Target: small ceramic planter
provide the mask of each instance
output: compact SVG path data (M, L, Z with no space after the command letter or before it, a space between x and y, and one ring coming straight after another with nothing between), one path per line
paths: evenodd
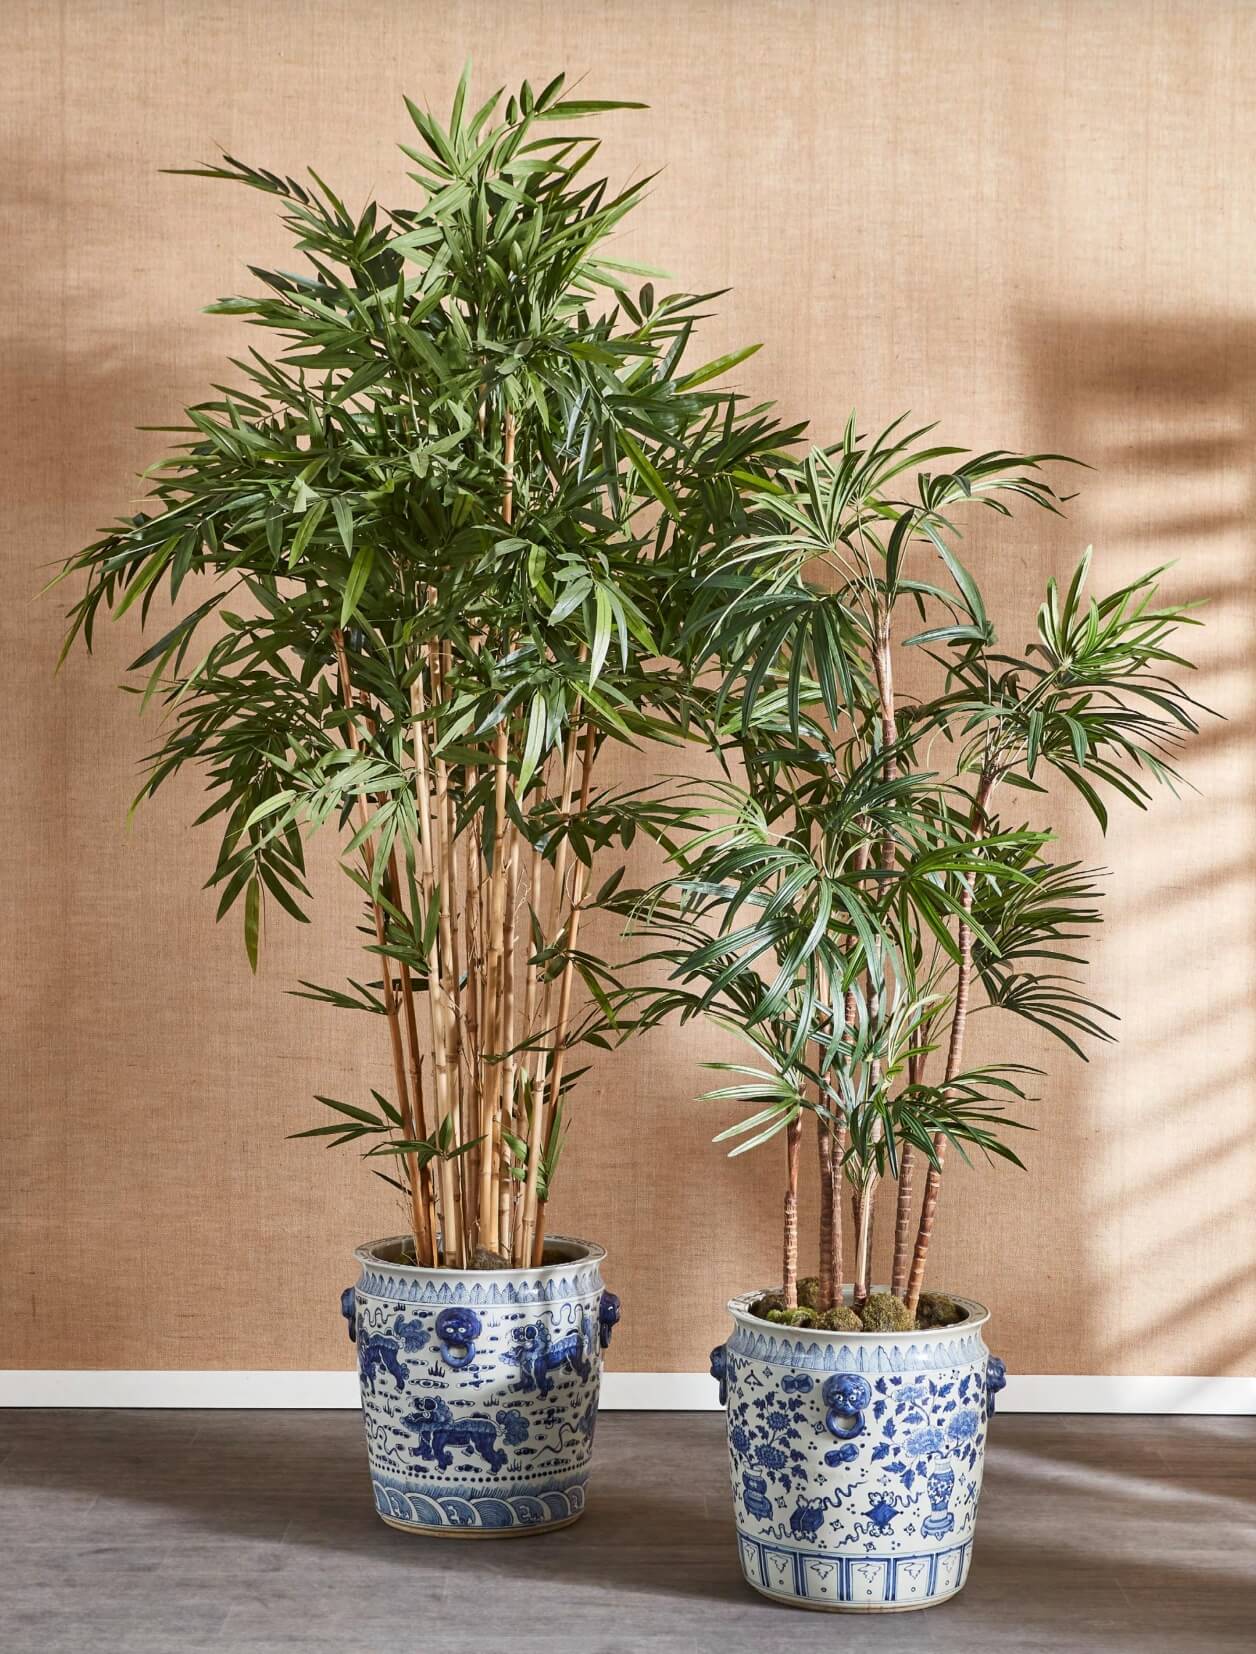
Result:
M967 1314L963 1323L904 1334L827 1332L776 1326L749 1313L760 1291L729 1302L736 1329L728 1341L712 1352L711 1366L726 1407L736 1525L742 1570L750 1586L776 1600L811 1609L875 1612L920 1608L943 1601L963 1588L971 1558L988 1420L1005 1379L1003 1363L989 1354L981 1333L989 1313L974 1301L956 1299Z
M394 1237L359 1248L360 1279L342 1295L342 1310L357 1346L370 1471L378 1513L393 1528L438 1535L503 1536L543 1532L575 1522L583 1510L592 1454L603 1351L619 1318L618 1299L603 1290L600 1267L605 1252L595 1245L562 1237L547 1240L545 1266L483 1272L426 1268L400 1263L405 1237Z

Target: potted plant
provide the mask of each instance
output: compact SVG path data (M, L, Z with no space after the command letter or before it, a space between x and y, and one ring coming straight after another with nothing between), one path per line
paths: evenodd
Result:
M737 1530L745 1579L769 1596L811 1608L879 1610L927 1606L961 1589L970 1561L987 1426L1005 1370L984 1345L985 1307L954 1290L923 1290L948 1151L1020 1161L1005 1139L1031 1070L1020 1060L973 1061L967 1032L978 1012L990 1012L1007 1054L1013 1016L1047 1031L1080 1056L1084 1039L1111 1039L1107 1018L1078 977L1086 936L1100 919L1097 873L1053 856L1050 809L1060 786L1079 795L1103 828L1110 794L1145 807L1154 783L1174 781L1174 750L1195 728L1196 706L1174 676L1187 665L1172 645L1188 613L1156 602L1157 569L1099 598L1087 596L1088 551L1063 589L1049 580L1032 642L1022 649L999 640L975 573L959 559L951 513L973 501L1007 514L1010 499L1056 509L1041 457L917 446L927 433L891 430L869 443L848 427L842 442L774 475L762 512L775 523L714 554L690 606L694 659L721 669L716 720L744 765L745 781L706 789L709 824L673 845L677 876L624 901L671 982L635 995L643 1022L671 1013L713 1016L749 1042L753 1054L711 1098L754 1105L749 1117L719 1135L742 1152L783 1136L787 1156L781 1281L732 1299L733 1334L711 1357L725 1399ZM797 1211L805 1122L811 1123L820 1194L815 1274L799 1280ZM880 1212L894 1229L889 1282L873 1283L873 1238Z
M546 1233L578 1047L616 1041L615 972L584 944L591 912L610 903L622 869L595 881L596 854L648 824L663 833L672 806L663 798L625 817L594 781L606 743L687 738L691 725L684 575L706 548L748 528L741 497L791 434L711 382L749 351L693 368L685 357L703 300L626 288L634 267L608 259L604 242L643 194L645 180L616 193L584 171L599 146L578 132L583 118L620 105L564 97L563 79L470 109L464 75L446 127L412 104L414 204L352 212L314 172L304 183L231 159L197 172L273 195L306 265L304 273L254 270L266 292L209 307L262 328L279 349L235 362L235 386L188 410L187 442L157 467L144 509L69 561L62 575L87 576L66 639L90 645L100 613L151 615L163 592L179 614L133 662L140 693L167 713L139 798L191 765L204 774L221 843L209 883L220 891L219 917L237 908L254 970L268 911L305 920L307 840L327 828L362 901L363 979L298 992L379 1024L389 1068L369 1098L318 1098L331 1119L296 1135L356 1146L401 1199L404 1232L359 1249L360 1278L342 1303L358 1348L375 1501L386 1522L425 1532L532 1533L574 1520L584 1506L603 1350L619 1312L602 1286L598 1245Z

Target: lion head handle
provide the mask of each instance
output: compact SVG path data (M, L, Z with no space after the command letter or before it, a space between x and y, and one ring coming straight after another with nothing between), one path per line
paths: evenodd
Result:
M825 1425L831 1434L841 1440L849 1440L861 1434L864 1428L863 1410L871 1403L871 1390L866 1380L858 1374L845 1373L832 1376L824 1382L821 1393L826 1409Z
M1005 1388L1007 1382L1005 1361L991 1354L987 1360L986 1374L987 1418L995 1415L995 1395Z
M468 1308L451 1308L442 1311L436 1318L435 1335L441 1347L440 1353L447 1365L457 1371L471 1365L475 1358L475 1342L483 1332L482 1322L476 1313Z
M726 1346L722 1344L711 1350L709 1359L711 1376L717 1380L719 1385L719 1400L721 1406L726 1406L728 1395L728 1362Z
M349 1286L343 1290L340 1296L340 1310L347 1323L348 1336L351 1341L356 1342L356 1290L354 1286Z
M600 1348L605 1349L609 1347L614 1327L618 1324L621 1318L621 1308L619 1296L604 1290L601 1295L598 1312L599 1334Z

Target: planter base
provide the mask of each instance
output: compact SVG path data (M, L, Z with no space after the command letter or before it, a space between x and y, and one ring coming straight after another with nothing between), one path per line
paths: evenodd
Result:
M498 1529L471 1527L444 1527L438 1528L405 1523L388 1516L380 1516L384 1524L398 1531L427 1538L466 1539L470 1540L533 1536L552 1532L571 1526L585 1513L581 1509L566 1517L547 1522L512 1528Z
M840 1614L867 1614L911 1612L935 1606L948 1601L960 1593L958 1588L950 1593L918 1602L882 1604L830 1603L805 1601L793 1596L781 1596L752 1584L753 1589L766 1599L784 1607L799 1608L809 1611Z
M875 1613L911 1611L935 1605L960 1593L966 1581L972 1552L971 1540L935 1553L899 1554L835 1553L768 1542L744 1533L738 1535L743 1577L760 1594L782 1604L821 1611Z
M407 1489L375 1483L375 1511L387 1525L409 1533L437 1537L512 1537L570 1526L584 1512L586 1492L584 1477L562 1489L552 1488L540 1494L506 1488L496 1492L488 1486L463 1487L457 1492Z

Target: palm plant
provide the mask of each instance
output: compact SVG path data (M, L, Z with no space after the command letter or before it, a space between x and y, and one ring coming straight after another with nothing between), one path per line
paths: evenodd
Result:
M139 796L146 800L188 765L202 770L212 796L199 821L219 824L219 917L238 907L254 970L267 906L305 920L307 839L331 826L344 870L362 894L366 979L298 990L321 1003L383 1020L392 1080L365 1102L320 1097L335 1119L300 1135L359 1145L405 1200L418 1263L539 1262L577 1045L617 1039L614 973L580 944L589 911L612 900L618 874L594 887L593 856L646 821L666 831L666 800L627 822L594 784L604 744L690 736L693 662L681 650L688 571L718 545L752 531L758 488L792 434L712 382L749 351L691 368L684 359L705 300L627 284L645 272L607 257L605 241L641 197L648 179L616 192L586 174L599 146L577 132L582 118L625 105L564 97L563 80L470 110L464 74L447 126L408 104L421 147L407 147L418 201L353 213L315 173L304 183L226 157L195 175L241 183L276 198L306 270L253 272L266 291L209 307L264 329L280 346L234 362L236 382L187 412L186 441L155 469L146 507L69 561L62 575L87 575L67 636L89 647L101 611L149 617L163 591L173 606L198 582L199 595L132 664L139 693L167 714Z
M1017 789L1043 814L1053 776L1075 789L1104 828L1111 794L1145 808L1154 784L1175 782L1172 759L1199 709L1172 674L1188 665L1170 646L1188 612L1156 603L1157 569L1100 598L1086 597L1089 551L1063 591L1050 580L1032 644L1011 653L1000 641L975 577L956 554L955 508L977 504L1007 516L1011 500L1057 511L1046 457L919 446L929 429L857 438L852 421L840 442L766 478L755 531L712 553L695 587L688 633L696 665L719 670L711 727L744 765L745 787L731 780L705 793L714 821L671 845L678 877L620 900L655 944L647 957L670 981L636 991L639 1017L712 1015L749 1041L755 1056L710 1098L759 1105L726 1133L740 1154L784 1133L787 1157L781 1314L797 1312L797 1202L803 1117L814 1118L820 1188L817 1312L843 1312L843 1189L850 1190L855 1251L849 1272L855 1310L867 1301L879 1190L895 1179L892 1291L908 1326L918 1311L948 1149L1020 1162L1007 1140L1029 1068L1010 1060L971 1067L964 1058L969 1021L982 1008L1033 1022L1081 1056L1085 1039L1110 1039L1108 1017L1072 971L1099 916L1097 874L1051 855L1051 829L1000 815L1000 800Z

